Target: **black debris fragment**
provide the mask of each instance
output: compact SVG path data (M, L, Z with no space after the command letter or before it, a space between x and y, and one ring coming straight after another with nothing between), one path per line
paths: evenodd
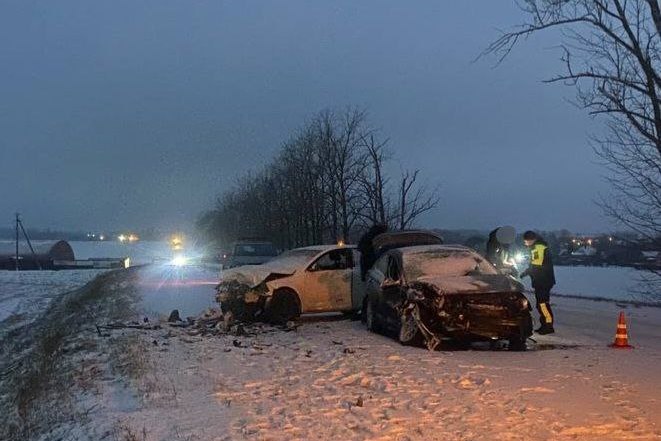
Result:
M182 320L179 313L178 309L173 309L168 318L168 322L172 323L175 322L181 322Z

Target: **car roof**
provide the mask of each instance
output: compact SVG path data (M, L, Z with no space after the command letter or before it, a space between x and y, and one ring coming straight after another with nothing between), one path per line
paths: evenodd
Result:
M475 253L474 250L466 246L458 244L444 244L440 245L426 245L410 246L398 248L394 250L402 254L413 254L429 252L436 251L462 251L471 253Z
M341 249L345 248L350 249L354 249L357 247L354 245L340 245L335 244L331 245L315 245L297 248L291 250L308 250L321 252L336 249Z

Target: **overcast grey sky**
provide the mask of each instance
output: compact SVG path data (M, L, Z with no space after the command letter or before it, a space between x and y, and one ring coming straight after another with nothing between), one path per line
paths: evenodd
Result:
M556 35L548 34L522 43L502 65L493 69L493 59L471 62L497 34L497 28L506 28L522 20L512 1L237 1L233 2L180 0L128 1L62 0L58 1L0 0L0 187L0 217L9 227L14 210L20 210L30 226L91 229L186 226L244 171L267 162L280 145L308 117L326 107L360 106L368 110L371 124L381 129L405 167L419 167L427 180L441 185L441 205L423 220L423 225L453 228L485 228L504 223L543 229L567 228L577 231L594 231L612 228L592 200L608 190L586 137L599 126L566 100L573 98L573 89L541 84L542 80L561 70Z

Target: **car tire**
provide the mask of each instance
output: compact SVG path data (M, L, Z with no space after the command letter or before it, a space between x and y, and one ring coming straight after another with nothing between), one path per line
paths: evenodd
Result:
M270 322L274 324L283 325L290 321L300 317L300 303L297 295L293 290L287 289L282 289L275 292L268 308L268 318Z
M400 315L400 319L399 340L401 344L406 345L415 345L419 344L422 338L422 335L414 317L410 311L409 313Z
M376 314L374 304L370 299L366 299L365 306L365 314L364 312L365 319L365 323L368 330L372 332L378 333L380 332L380 328Z
M361 319L361 317L357 312L352 310L353 311L341 311L341 314L346 318L353 321L360 319Z
M527 349L526 340L528 340L524 337L518 336L514 337L509 338L508 350L513 351L526 351Z

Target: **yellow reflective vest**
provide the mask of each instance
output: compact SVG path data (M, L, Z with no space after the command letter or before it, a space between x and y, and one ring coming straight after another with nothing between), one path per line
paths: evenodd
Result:
M542 241L536 241L531 248L531 256L530 267L523 273L530 275L533 288L540 289L550 289L555 283L554 269L552 261L552 257L548 245Z

